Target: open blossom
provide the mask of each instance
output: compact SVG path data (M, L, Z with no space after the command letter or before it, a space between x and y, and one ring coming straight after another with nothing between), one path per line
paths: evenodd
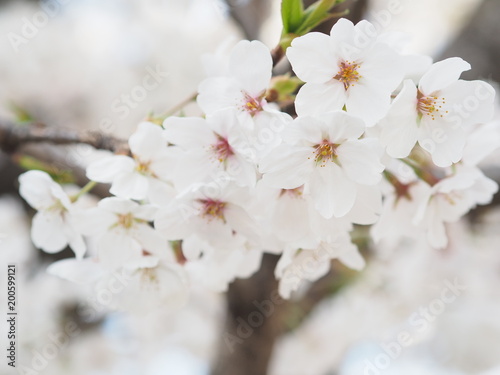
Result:
M59 184L53 181L51 177L45 172L33 170L25 173L19 177L20 187L20 195L34 208L38 211L33 218L31 231L31 235L34 245L46 252L51 253L59 252L69 245L79 259L83 257L86 250L86 246L81 234L75 228L75 218L74 220L75 209L70 199Z
M492 180L487 177L476 167L458 165L457 170L455 174L442 180L436 184L428 191L426 196L422 199L413 221L415 225L422 225L426 232L428 241L430 245L436 248L442 248L446 246L448 242L445 227L445 223L456 222L471 209L479 205L489 204L493 196L498 190L497 184Z
M259 242L258 229L254 220L245 208L250 198L247 189L238 187L232 183L228 183L225 187L214 184L200 184L189 189L180 194L172 203L160 210L155 220L155 228L169 240L183 240L196 233L198 237L214 247L223 246L226 242L231 241L235 235L241 235L253 242Z
M352 209L348 214L340 218L333 217L326 219L316 210L314 202L311 196L305 192L303 186L293 189L282 189L272 188L261 182L258 186L258 204L261 216L260 220L265 222L264 226L270 230L272 236L275 240L266 244L267 251L274 249L279 253L285 250L302 248L312 249L320 245L321 241L327 240L333 235L351 231L353 223L364 224L371 224L377 221L381 208L381 195L378 187L368 186L359 186L360 192Z
M286 53L297 76L306 83L299 91L295 103L297 114L302 115L326 112L345 108L348 112L362 118L368 126L372 126L386 114L390 105L392 92L398 87L403 79L405 71L401 57L385 43L379 41L373 25L366 21L362 21L355 25L347 19L340 19L331 29L330 35L314 32L294 39L291 46Z
M468 126L485 122L490 120L493 114L495 93L493 88L488 84L481 81L468 81L458 80L462 72L470 69L470 64L459 58L450 58L436 63L422 76L417 87L411 80L405 80L403 88L394 101L388 115L381 122L382 129L380 139L382 144L387 147L387 152L390 156L400 158L407 157L418 140L419 145L430 153L433 161L437 166L446 167L461 160L466 138L465 130Z
M264 174L263 181L271 186L284 189L294 189L304 185L305 192L311 195L316 209L324 218L342 217L351 211L357 199L359 185L376 185L381 179L381 173L385 167L381 164L376 144L370 139L359 139L366 128L361 120L342 111L338 111L315 116L305 116L299 117L284 131L284 143L278 147L265 158L261 162L259 169Z
M169 179L172 168L172 162L171 155L166 142L162 136L164 130L159 126L148 122L144 122L139 125L138 129L129 139L129 145L133 157L122 155L113 155L91 163L87 168L87 177L95 182L111 183L110 193L119 197L129 199L142 200L147 198L153 203L161 204L170 200L175 194L169 183Z
M467 135L467 139L462 158L461 163L470 166L476 166L489 155L500 147L500 129L498 119L476 127L471 127Z
M185 265L185 269L193 283L203 285L211 290L219 292L226 291L229 284L236 278L248 278L259 269L263 253L262 248L256 248L249 243L244 236L234 235L225 243L216 247L212 246L209 242L201 238L195 233L183 240L182 245L183 253L188 260Z
M86 235L95 237L97 243L99 260L105 267L114 268L141 260L145 254L155 257L161 256L165 257L168 252L168 245L167 240L161 237L149 224L154 219L157 209L150 205L140 205L133 201L117 197L105 198L99 202L97 207L87 210L78 216L78 228Z
M170 310L178 308L184 305L189 294L188 276L182 266L176 262L171 252L164 252L159 256L148 255L136 258L122 267L110 269L108 265L102 263L100 259L96 257L86 258L82 260L65 259L52 263L46 271L50 274L83 285L93 285L96 292L106 289L113 285L113 298L108 308L119 308L144 314L158 308Z
M233 180L238 186L255 186L257 174L255 160L251 160L252 155L248 155L245 135L243 133L233 110L222 110L207 119L188 117L170 117L165 120L164 125L165 129L164 136L167 141L176 147L176 168L173 174L175 186L180 190L187 188L190 184L209 182L221 174L225 176L227 180Z
M498 185L483 175L475 165L499 145L500 134L495 123L483 125L492 116L494 90L484 82L459 80L461 73L471 67L459 57L432 64L431 58L403 55L398 34L377 35L374 25L364 20L356 25L342 18L332 27L330 35L311 33L295 38L286 52L298 80L287 74L271 82L273 63L269 48L257 41L240 41L232 50L227 63L217 64L216 75L201 82L197 102L205 114L201 117L168 116L161 125L143 121L129 139L130 155L110 155L89 165L86 172L91 181L110 183L113 196L84 211L72 203L95 184L89 184L71 199L46 173L35 171L20 176L21 195L38 211L33 220L32 238L37 246L52 254L70 244L77 259L65 259L50 265L48 272L76 282L105 286L118 272L126 283L113 301L130 310L180 305L185 302L190 284L200 284L208 290L225 291L236 278L247 278L259 270L264 253L281 255L275 270L280 295L288 299L293 292L327 274L335 258L352 269L361 270L366 263L350 238L357 225L373 225L370 234L374 240L398 240L403 236L425 238L436 249L447 246L446 223L457 221L476 205L489 203ZM296 119L280 110L292 104L300 80L305 82L295 97ZM83 259L86 248L82 235L92 244L89 255Z
M313 249L285 250L278 263L275 272L276 277L280 280L279 285L279 293L284 298L290 298L292 292L298 289L303 281L315 281L327 274L330 269L330 264L332 259L338 259L348 267L358 270L364 268L365 262L355 245L351 241L349 234L347 232L331 237L328 241L322 242L317 248Z
M142 263L131 264L123 268L122 272L127 281L122 291L117 295L116 302L117 307L128 311L132 311L143 314L149 313L155 309L170 310L176 310L184 306L189 296L189 285L188 276L185 271L184 267L168 258L159 257L155 263L142 262ZM109 281L103 278L102 285L108 285ZM108 279L115 276L109 275Z
M421 235L424 229L420 223L416 225L412 220L416 214L422 202L424 202L428 199L431 188L426 182L416 179L407 183L398 182L396 187L390 190L384 197L383 209L379 220L371 227L371 235L376 243L382 240L386 240L395 243L405 237L415 238Z
M198 104L208 117L221 110L232 109L248 138L248 145L254 149L256 155L264 154L281 142L280 133L285 124L291 121L291 117L287 114L280 111L275 104L267 102L266 97L272 74L272 60L269 48L259 41L240 41L232 50L228 65L228 71L226 75L207 78L199 86Z
M208 116L219 110L231 108L236 110L240 113L242 118L250 119L258 115L266 109L270 109L265 99L266 91L270 83L272 72L272 61L269 49L262 43L258 41L240 41L233 49L230 56L228 72L226 76L211 77L204 80L199 87L198 104Z

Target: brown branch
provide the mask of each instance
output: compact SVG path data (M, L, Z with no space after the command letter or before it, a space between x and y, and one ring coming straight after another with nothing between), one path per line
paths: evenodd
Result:
M285 52L280 44L278 44L271 52L272 59L273 63L273 67L275 67L281 60L285 55Z
M18 150L21 146L34 143L47 143L55 145L63 145L86 144L100 150L107 150L116 153L129 154L129 148L127 142L123 140L97 132L87 131L84 132L53 127L48 127L41 124L36 124L17 125L0 122L0 149L8 154L12 154Z
M22 154L31 156L39 160L50 164L62 169L71 169L77 185L84 186L88 181L84 170L77 165L71 165L63 153L55 152L59 150L45 148L42 146L53 145L71 145L84 144L89 145L96 149L110 151L115 153L130 154L130 150L126 141L110 136L104 135L98 132L85 131L85 132L46 126L37 123L22 125L17 125L5 122L0 122L0 150L7 154L12 155L12 160L15 161L21 148L22 148ZM8 183L2 187L2 191L17 191L16 179L15 176L21 173L22 169L18 168L14 168L14 173ZM108 185L99 184L93 191L93 194L103 198L109 196ZM18 163L14 163L7 164L12 166Z
M221 337L218 356L211 374L216 375L266 375L275 342L278 337L285 332L286 310L289 303L277 297L278 283L274 276L274 271L279 257L275 255L265 254L263 258L262 265L258 272L248 279L239 279L230 284L227 296L227 314L223 333Z

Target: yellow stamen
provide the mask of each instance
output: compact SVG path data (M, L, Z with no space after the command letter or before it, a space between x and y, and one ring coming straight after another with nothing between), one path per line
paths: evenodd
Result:
M437 116L440 117L445 117L443 116L449 112L447 111L443 111L442 107L446 102L444 97L430 96L425 96L422 92L418 91L417 98L417 109L421 118L424 115L431 117L432 120L435 120Z
M358 71L360 64L353 62L345 61L339 62L339 70L336 76L332 77L337 80L343 83L345 90L347 90L362 78Z

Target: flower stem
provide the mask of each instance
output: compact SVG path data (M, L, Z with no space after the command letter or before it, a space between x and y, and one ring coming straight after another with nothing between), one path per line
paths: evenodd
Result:
M185 99L173 107L164 114L163 117L167 117L172 116L182 109L187 105L195 100L199 92L195 92Z
M71 201L74 202L76 202L79 198L87 193L93 189L97 184L97 182L93 181L89 181L79 192L71 197Z
M420 179L426 182L431 186L433 186L441 180L438 178L428 170L424 169L420 166L413 160L409 158L404 158L402 159L398 159L400 160L411 168Z

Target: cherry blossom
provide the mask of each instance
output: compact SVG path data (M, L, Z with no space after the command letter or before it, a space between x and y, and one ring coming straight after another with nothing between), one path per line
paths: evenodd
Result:
M292 119L289 115L280 111L276 104L268 102L266 98L272 75L272 60L269 48L259 41L240 41L233 49L230 55L226 74L210 77L200 83L198 90L197 102L208 118L220 110L233 109L234 113L247 137L248 148L253 150L253 155L264 155L281 142L280 133L283 128Z
M410 182L404 183L397 181L390 191L384 195L383 209L379 220L375 223L371 229L371 235L376 243L383 240L397 243L405 237L415 238L421 235L425 229L420 225L414 225L413 220L422 202L428 199L431 188L426 182L416 179Z
M267 252L275 249L276 253L280 253L284 250L303 248L310 249L317 247L323 240L327 240L334 235L339 235L353 229L352 223L363 224L365 225L375 223L378 219L381 209L381 197L379 189L375 187L360 187L361 194L358 195L353 207L349 213L341 218L334 217L326 219L316 210L312 197L305 192L304 185L294 189L279 189L267 187L265 183L261 183L258 187L262 190L255 195L260 195L260 221L265 221L265 227L270 229L270 233L274 240L266 242ZM261 235L266 234L262 228Z
M258 41L240 41L232 50L229 60L227 75L207 78L199 85L199 93L197 101L202 110L208 115L222 109L232 108L238 110L242 117L248 120L257 116L266 109L271 109L265 99L266 91L270 83L272 71L272 61L269 49L262 43Z
M275 187L286 189L294 189L303 185L306 192L310 194L319 213L326 218L345 216L353 208L356 198L359 185L376 185L381 179L381 173L385 166L381 164L376 142L371 139L359 139L365 128L362 121L341 111L314 116L302 116L297 118L292 125L285 130L284 137L284 143L263 159L260 165L260 171L264 173L263 182Z
M263 252L261 249L251 245L243 236L234 235L222 246L213 247L208 241L204 240L197 235L193 234L184 240L182 244L183 252L188 259L185 268L192 283L202 285L208 289L218 292L227 291L228 285L236 278L248 278L259 269Z
M173 174L176 186L181 191L195 183L209 182L221 174L227 175L227 179L234 180L238 186L255 186L257 175L255 160L252 160L252 154L247 152L246 137L242 131L233 110L223 110L216 113L208 119L172 117L167 118L164 123L165 130L163 135L168 142L176 146L180 151L176 153L177 167Z
M345 108L350 113L360 117L365 121L367 126L372 126L386 114L390 105L392 92L400 85L405 73L403 60L390 46L379 40L373 25L364 20L355 25L345 19L340 19L331 29L330 35L314 32L305 35L293 40L291 47L287 51L287 55L297 76L306 83L300 90L295 101L296 110L299 115L317 114Z
M479 204L484 205L490 202L494 194L498 191L498 187L496 183L487 177L476 167L464 166L458 166L455 174L449 177L443 179L433 186L422 200L413 220L414 224L419 224L424 226L427 235L427 239L430 245L436 248L442 248L446 246L448 242L445 227L445 223L456 222L471 209L475 207Z
M290 298L292 292L298 290L303 280L314 281L325 275L330 269L330 261L337 258L342 262L352 268L358 270L364 268L365 262L359 253L357 247L351 243L350 237L348 233L344 233L327 241L321 243L317 248L313 249L286 250L281 257L275 271L276 277L280 279L279 288L280 295L285 298Z
M100 201L98 206L81 213L78 218L78 228L84 234L96 238L98 249L98 259L101 264L111 269L141 260L145 254L154 257L167 256L168 252L167 240L161 237L148 223L154 219L157 209L150 205L140 205L133 201L116 197L110 197Z
M54 262L47 271L77 283L104 284L116 272L125 272L129 282L116 301L122 308L147 312L164 304L175 308L184 303L192 289L201 286L204 291L224 292L236 278L247 278L259 270L264 253L281 256L275 270L281 296L288 298L329 272L334 258L353 270L361 270L366 263L350 237L398 245L404 236L440 249L448 245L447 224L459 221L473 206L489 203L499 187L476 166L499 145L498 122L491 122L494 108L494 89L486 82L459 80L461 74L471 66L459 57L433 63L429 56L404 55L400 33L377 34L375 26L364 20L355 25L341 18L327 35L314 32L295 37L285 52L298 79L287 74L273 78L273 62L269 48L259 41L239 41L230 52L228 60L219 55L208 70L215 74L199 83L197 100L202 116L161 116L141 123L129 139L130 154L111 154L89 164L85 173L92 182L72 197L44 172L32 171L20 176L20 193L37 212L33 220L32 237L34 244L50 254L71 246L77 257ZM92 199L84 210L81 198L97 182L111 184L109 197ZM90 248L85 259L86 241Z
M143 315L158 309L177 310L185 305L189 296L189 283L188 276L183 267L167 257L157 259L156 262L150 264L143 262L132 264L124 268L123 272L128 281L123 290L118 294L116 303L117 307L123 310L132 311Z
M245 208L250 198L248 190L230 183L225 186L221 186L214 184L198 184L182 193L170 204L159 211L154 221L156 229L169 240L181 240L187 238L193 233L212 246L219 246L224 247L226 242L231 241L236 234L244 236L251 241L259 242L258 227L254 220L249 214Z
M394 101L388 115L381 123L382 130L380 140L387 148L387 152L390 156L400 158L408 155L417 141L419 145L430 153L433 161L437 166L446 167L457 162L461 159L465 141L465 130L468 126L489 121L493 115L494 91L490 84L480 81L464 81L458 79L462 72L470 69L470 64L459 58L450 58L434 64L423 76L417 86L410 80L405 80L403 88Z
M130 137L129 141L132 157L124 155L117 155L109 156L91 163L87 168L87 177L91 180L104 183L111 183L110 192L114 195L127 199L142 200L148 198L151 202L163 203L169 200L174 196L175 192L170 184L170 177L173 164L171 155L166 142L162 137L163 131L160 126L148 122L144 122L138 125L137 131Z
M76 257L80 259L84 256L86 249L86 245L81 234L75 227L75 221L74 214L77 211L69 198L60 185L53 181L51 177L46 173L41 171L33 170L22 174L19 178L20 186L19 191L21 196L34 208L38 211L33 218L31 230L31 237L35 245L48 253L56 253L62 250L69 245L75 253Z

